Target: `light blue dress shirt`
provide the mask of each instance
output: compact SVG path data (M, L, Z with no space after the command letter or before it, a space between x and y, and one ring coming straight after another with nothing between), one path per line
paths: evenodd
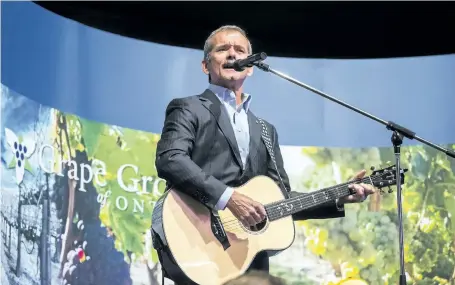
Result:
M248 119L247 113L251 102L251 96L248 94L243 94L242 103L237 106L236 101L235 92L225 88L212 84L208 87L218 98L224 106L230 119L230 122L233 128L240 154L244 169L249 151L249 145L250 139ZM215 206L217 210L221 210L225 209L227 203L233 193L234 189L229 186L222 195Z

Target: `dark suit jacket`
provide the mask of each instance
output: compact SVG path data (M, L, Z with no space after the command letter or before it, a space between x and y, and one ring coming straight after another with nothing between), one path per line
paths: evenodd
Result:
M245 169L242 169L242 164L235 137L227 112L222 104L213 92L206 90L203 94L171 100L166 110L164 125L156 153L156 168L159 177L167 181L168 185L185 192L213 209L227 186L234 187L240 186L255 176L260 175L266 175L273 179L282 188L276 171L261 137L261 126L253 112L248 111L248 117L250 132L250 150ZM319 207L302 211L294 215L295 220L344 217L345 213L337 209L334 200ZM278 135L274 126L264 120L271 136L277 164L281 176L287 189L290 189L289 180L284 168L278 140ZM291 191L291 197L299 193Z

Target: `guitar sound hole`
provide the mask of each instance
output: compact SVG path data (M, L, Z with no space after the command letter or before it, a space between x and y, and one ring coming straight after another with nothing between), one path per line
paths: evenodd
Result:
M265 227L267 223L267 219L263 220L263 221L259 223L254 226L249 227L249 230L253 232L257 232L263 230Z

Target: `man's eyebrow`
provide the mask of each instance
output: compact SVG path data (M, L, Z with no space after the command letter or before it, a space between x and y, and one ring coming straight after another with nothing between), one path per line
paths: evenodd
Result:
M215 48L219 48L233 46L237 48L241 48L243 49L247 48L243 46L238 44L234 44L224 43L225 44L220 44L216 46L215 47Z

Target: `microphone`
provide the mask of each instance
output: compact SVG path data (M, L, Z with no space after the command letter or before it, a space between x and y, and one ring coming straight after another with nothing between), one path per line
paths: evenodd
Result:
M243 72L246 67L252 67L255 62L258 62L266 59L267 58L267 54L263 52L251 55L244 59L240 59L235 61L231 63L227 63L223 66L226 68L232 68L237 71L241 72L242 70Z

